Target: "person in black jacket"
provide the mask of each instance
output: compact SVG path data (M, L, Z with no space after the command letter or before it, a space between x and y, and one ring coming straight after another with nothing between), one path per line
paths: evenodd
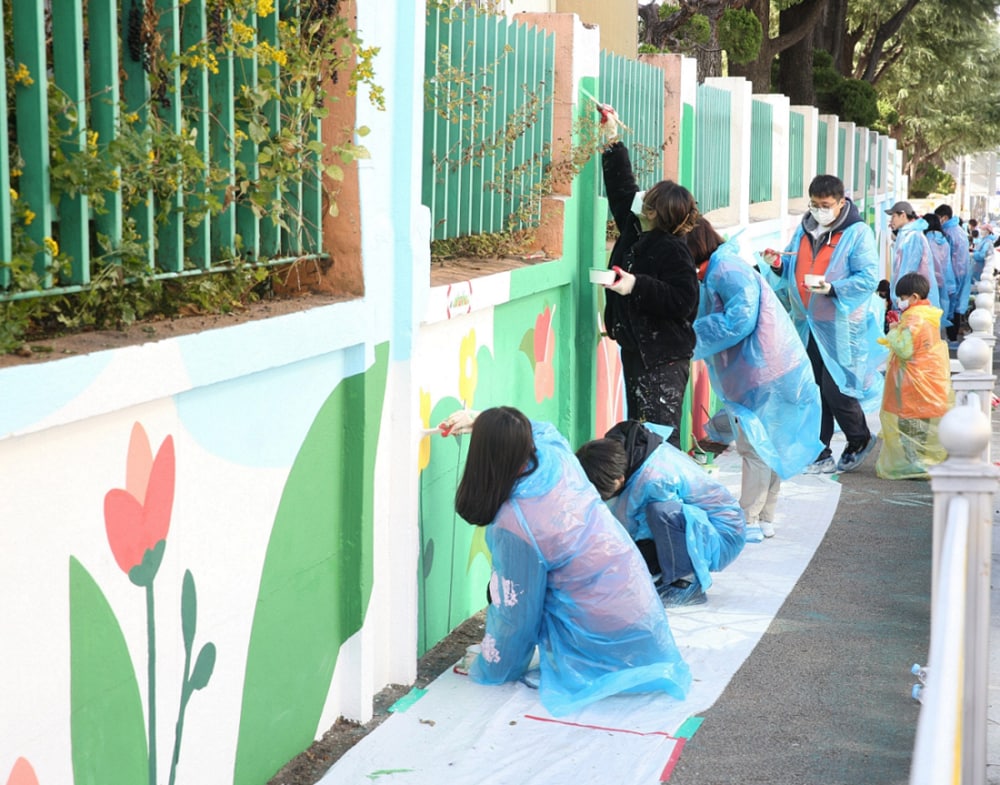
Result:
M666 179L641 194L635 181L627 147L617 139L617 120L612 109L601 123L608 143L602 155L604 182L610 209L619 231L608 265L618 273L615 283L607 286L604 319L608 335L620 345L629 418L673 427L669 442L680 448L681 411L696 339L692 324L697 315L699 289L696 266L683 238L699 218L696 203L687 188Z

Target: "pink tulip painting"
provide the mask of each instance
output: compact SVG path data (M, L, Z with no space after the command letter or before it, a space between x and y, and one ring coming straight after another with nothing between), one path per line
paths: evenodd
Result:
M142 426L137 422L132 429L128 453L125 489L115 488L106 493L104 507L106 532L112 553L118 565L137 586L150 585L160 565L170 522L174 494L175 472L175 458L172 436L165 437L154 459L151 452L148 438Z

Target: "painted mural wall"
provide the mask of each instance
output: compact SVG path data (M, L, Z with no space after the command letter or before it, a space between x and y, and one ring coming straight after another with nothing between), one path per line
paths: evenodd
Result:
M423 4L400 2L390 15L368 2L356 8L365 43L380 47L379 66L388 109L383 115L359 99L357 123L373 130L362 142L372 154L357 173L363 206L360 225L366 297L324 308L131 348L0 370L0 741L0 781L11 785L181 783L261 784L342 715L367 720L373 694L387 683L415 679L418 441L411 436L420 416L410 376L414 336L429 288L429 214L420 204L420 125L422 114Z

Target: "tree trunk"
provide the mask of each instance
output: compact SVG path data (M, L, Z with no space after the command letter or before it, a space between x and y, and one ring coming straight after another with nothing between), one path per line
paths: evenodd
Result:
M833 65L837 72L843 76L849 76L853 68L853 49L847 35L847 0L829 0L820 20L816 26L812 38L814 49L823 49L833 57ZM783 19L786 12L782 12Z
M697 58L697 79L700 84L708 77L717 77L722 75L722 63L721 50L716 46L699 50Z
M778 59L777 91L788 96L792 105L814 105L816 100L813 76L813 37L808 35L781 53ZM790 18L789 12L793 9L786 9L780 13L779 29L781 34L793 32L797 23L797 19Z

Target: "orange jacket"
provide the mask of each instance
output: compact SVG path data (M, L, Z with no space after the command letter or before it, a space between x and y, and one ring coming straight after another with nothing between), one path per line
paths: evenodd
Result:
M900 321L880 342L888 346L890 351L885 380L882 409L904 419L930 419L942 417L952 407L953 397L950 376L950 362L947 345L940 335L941 309L932 306L928 300L919 300L903 312Z

